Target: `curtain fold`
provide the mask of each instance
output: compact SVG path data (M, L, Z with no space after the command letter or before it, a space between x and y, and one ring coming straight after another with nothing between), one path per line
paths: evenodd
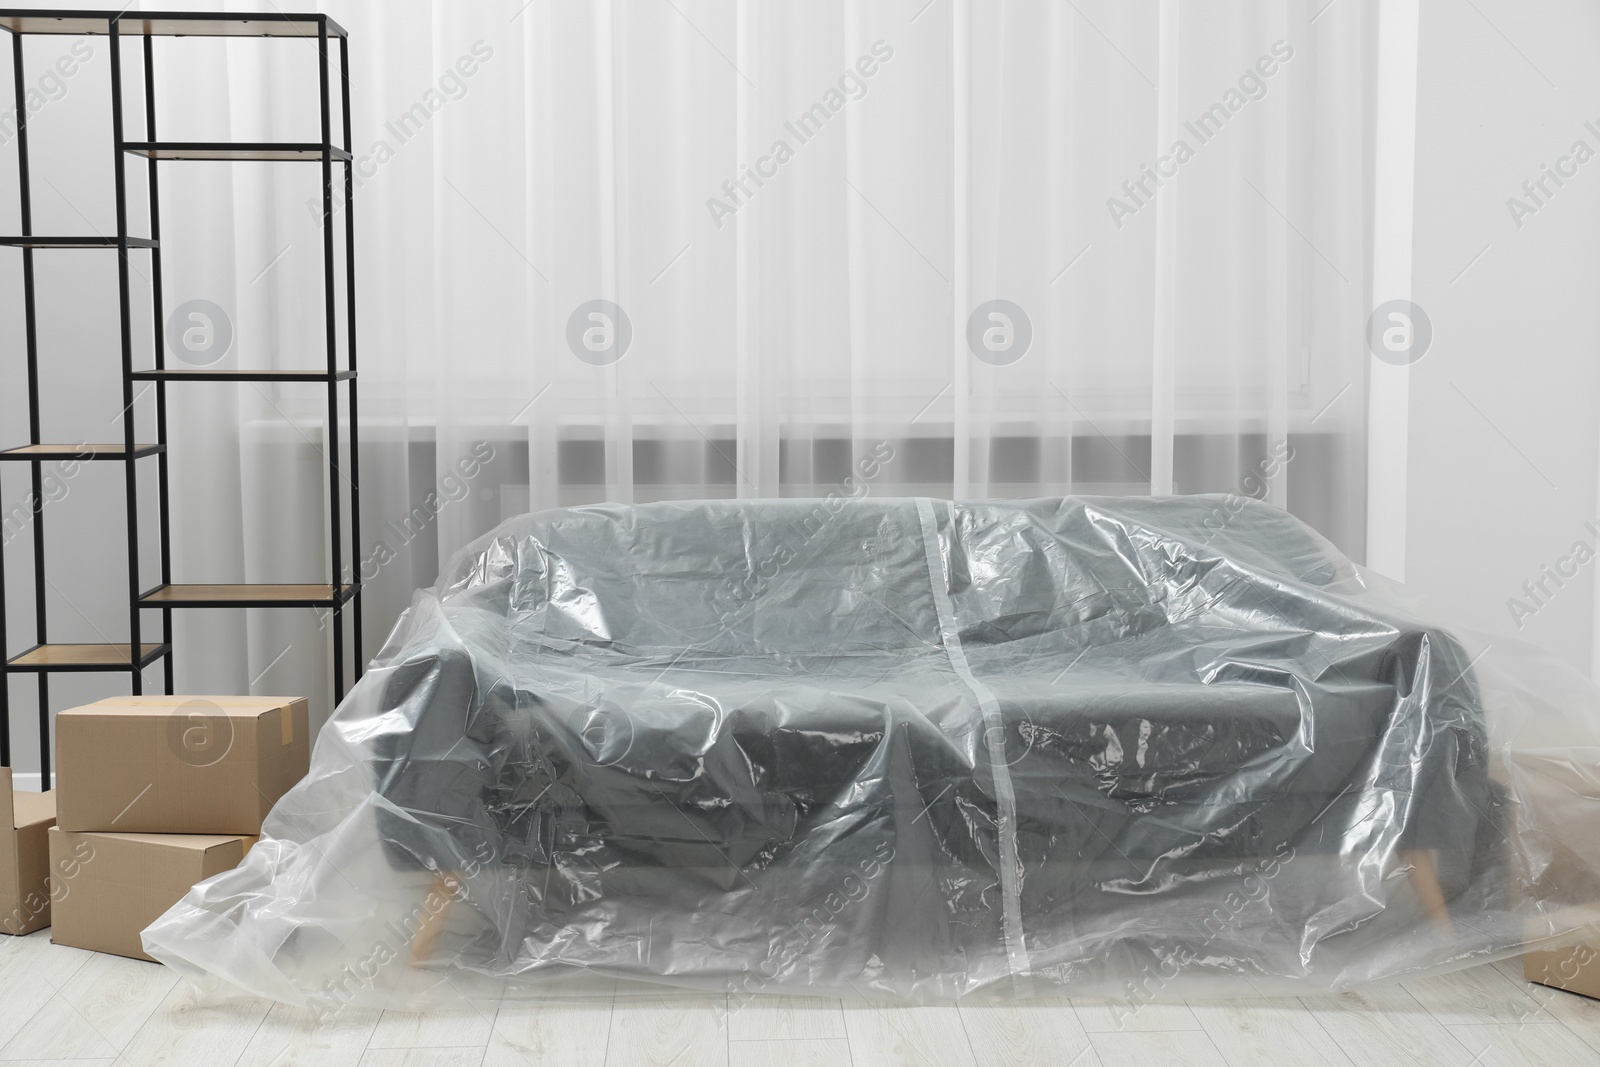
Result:
M345 571L366 581L368 652L441 561L512 513L603 500L920 494L967 497L1200 492L1262 497L1298 513L1358 559L1364 550L1364 416L1375 4L1086 0L820 0L802 5L720 0L344 1L323 6L351 32L357 194L352 204L358 237L363 543ZM325 399L315 388L206 386L173 397L174 553L183 580L326 581ZM168 308L201 297L226 309L237 339L223 366L304 367L321 361L322 286L315 167L167 164ZM156 56L162 121L200 136L316 139L315 52L293 42L162 41ZM313 612L184 617L179 630L181 689L306 688L327 679L326 622Z

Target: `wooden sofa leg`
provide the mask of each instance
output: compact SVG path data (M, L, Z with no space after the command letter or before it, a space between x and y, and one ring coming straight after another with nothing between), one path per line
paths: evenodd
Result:
M426 895L422 916L411 947L410 966L415 969L425 966L432 956L435 944L446 922L452 902L457 898L459 881L456 875L443 872L435 872Z
M1444 895L1438 879L1435 857L1433 850L1413 849L1400 851L1400 860L1407 865L1410 883L1420 900L1429 919L1442 934L1452 935L1452 928Z

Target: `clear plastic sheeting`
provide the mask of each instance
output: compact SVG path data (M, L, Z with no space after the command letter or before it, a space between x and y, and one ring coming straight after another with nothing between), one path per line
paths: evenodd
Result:
M144 933L146 950L176 969L298 1005L420 1007L482 989L552 995L593 974L736 994L784 992L922 1000L1061 992L1119 997L1308 991L1470 965L1585 926L1600 895L1598 693L1572 671L1502 638L1485 650L1419 619L1399 590L1363 573L1291 515L1237 496L954 504L935 500L668 503L555 510L512 520L459 555L433 590L419 593L377 661L319 735L309 777L279 802L241 868L204 882Z

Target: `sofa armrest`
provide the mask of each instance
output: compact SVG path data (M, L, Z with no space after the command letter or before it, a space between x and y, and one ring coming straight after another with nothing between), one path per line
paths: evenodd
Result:
M479 696L472 660L464 652L438 649L395 666L381 697L381 732L373 739L371 767L375 792L388 803L378 809L379 831L396 868L459 870L470 861L480 865L498 853L499 832L489 813L496 780L495 727Z

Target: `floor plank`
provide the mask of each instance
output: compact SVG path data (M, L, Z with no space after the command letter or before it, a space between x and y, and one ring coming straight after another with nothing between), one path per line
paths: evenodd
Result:
M947 1008L888 1006L859 1003L845 1003L844 1014L849 1046L855 1067L976 1067L976 1061L959 1014Z
M1535 988L1538 984L1528 982L1524 975L1524 966L1523 959L1521 955L1495 961L1487 965L1493 968L1519 987Z
M177 984L174 973L156 964L96 953L75 970L73 975L0 1051L0 1059L67 1059L116 1057Z
M421 1012L384 1011L368 1043L369 1048L378 1049L486 1047L493 1029L495 1008L467 1008Z
M0 1003L6 1007L0 1014L0 1048L7 1046L23 1031L32 1019L56 997L55 987L43 980L28 977L23 967L13 967L0 972Z
M48 928L20 938L0 934L0 974L13 965L25 968L30 977L58 988L70 979L83 964L98 954L67 946L53 945Z
M686 1067L690 1064L718 1067L727 1063L728 1050L725 997L619 997L613 1005L605 1062L608 1067Z
M1401 985L1441 1023L1447 1025L1498 1024L1503 1025L1544 1024L1556 1021L1536 999L1491 966L1482 966L1405 982Z
M1064 1067L1074 1063L1085 1067L1094 1060L1090 1039L1070 1003L1063 999L1058 1002L964 1005L958 1009L978 1067L1008 1067L1015 1064L1051 1062Z
M803 1040L846 1039L846 1033L841 1002L836 998L763 996L744 999L730 994L727 1019L729 1040Z
M1550 987L1531 984L1529 995L1535 998L1546 1011L1591 1048L1600 1052L1600 1001Z
M735 1041L729 1042L729 1067L849 1067L851 1060L850 1046L846 1039L835 1039L757 1040Z
M1475 1067L1581 1067L1600 1064L1600 1054L1562 1025L1530 1025L1520 1026L1479 1024L1452 1026L1448 1028L1461 1045L1476 1058Z
M125 1049L119 1063L134 1067L162 1064L231 1064L240 1057L272 1006L267 1000L235 999L216 1004L198 1002L193 988L185 983L177 987L168 995L136 1033Z
M1413 1067L1463 1067L1471 1058L1448 1030L1405 990L1394 985L1300 999L1312 1011L1320 1025L1357 1067L1392 1067L1403 1062Z
M1074 999L1073 1004L1077 1015L1087 1033L1172 1031L1199 1030L1203 1028L1186 1004L1174 1002L1147 1002L1142 1004L1120 1000L1099 1001Z
M454 1048L374 1049L368 1050L359 1062L359 1067L478 1067L485 1051L482 1047Z
M1092 1034L1091 1039L1103 1067L1230 1067L1204 1031L1124 1031ZM1295 1061L1284 1059L1281 1063L1291 1063Z
M379 1010L348 1006L322 1020L309 1009L275 1003L253 1036L235 1067L356 1067L360 1062L382 1014Z
M613 1010L611 996L589 998L566 998L530 1004L503 1004L499 1010L483 1067L522 1067L535 1064L561 1064L570 1067L604 1067Z
M80 950L50 945L48 929L23 937L0 935L0 1002L7 1009L0 1013L0 1047L8 1044L94 954Z
M1351 1060L1337 1048L1333 1040L1311 1011L1294 998L1253 1001L1192 1002L1189 1006L1213 1043L1231 1067L1277 1067L1281 1064L1294 1064L1298 1067L1351 1067Z

